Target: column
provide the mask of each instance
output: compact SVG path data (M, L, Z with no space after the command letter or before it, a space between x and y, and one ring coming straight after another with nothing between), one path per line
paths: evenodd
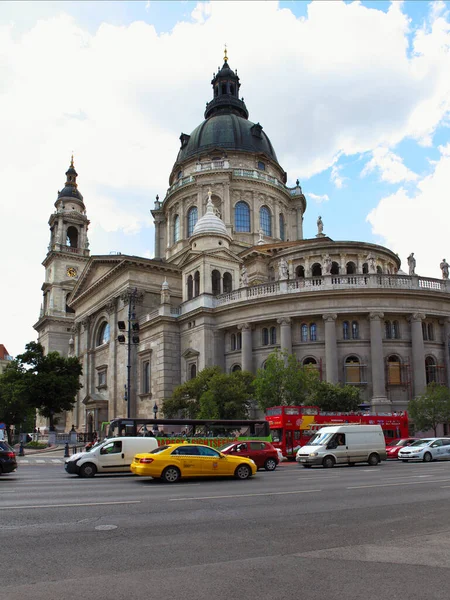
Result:
M296 210L296 218L297 224L296 222L297 228L297 240L302 240L303 238L303 214L302 209L303 208L299 207Z
M160 241L160 224L159 220L155 219L154 218L155 236L155 244L154 251L155 257L156 259L161 258Z
M292 346L291 323L291 318L281 318L276 321L280 326L280 344L282 352L287 352L288 354L292 354Z
M242 370L246 371L253 372L253 363L252 340L252 328L250 323L246 323L241 325L238 325L238 329L240 329L242 334L242 350L241 354L242 360Z
M446 369L446 385L450 388L450 319L445 319L439 323L443 326L443 347L444 361Z
M412 355L412 370L414 389L413 391L414 397L422 395L426 389L425 355L422 327L422 322L425 318L425 314L415 313L410 317L411 329Z
M372 397L371 402L372 406L377 412L381 412L387 409L390 403L386 395L385 371L382 336L382 329L384 321L384 314L381 312L374 312L369 314L370 326L371 364L372 380Z
M336 330L335 323L338 315L333 313L330 313L322 315L325 325L325 350L326 372L326 378L327 382L334 383L338 383L338 366L337 353Z

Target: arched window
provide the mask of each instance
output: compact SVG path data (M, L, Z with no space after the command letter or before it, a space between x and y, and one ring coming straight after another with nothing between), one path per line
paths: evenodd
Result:
M200 275L199 271L196 271L194 275L194 297L196 297L200 295Z
M262 331L262 345L268 345L269 343L269 331L267 328L263 328Z
M232 351L236 350L236 336L235 334L231 334L231 349Z
M279 216L279 223L280 235L280 239L283 241L285 241L285 223L284 216L285 215L281 214Z
M193 297L193 279L192 275L189 275L187 279L187 296L188 300L192 299Z
M69 226L67 230L66 241L66 245L74 248L78 248L78 232L77 228L73 226Z
M219 271L217 270L213 270L212 273L212 295L216 295L220 294L220 286L221 276Z
M351 261L347 263L346 268L346 273L349 275L355 274L356 272L356 266L354 262Z
M188 211L187 216L187 231L188 237L192 236L194 229L198 219L198 210L196 206L192 206Z
M378 274L382 274L382 267L378 265L376 268L377 275Z
M319 263L315 263L312 267L312 276L314 277L318 277L322 276L322 268L320 264Z
M229 272L225 272L223 276L223 291L224 293L228 293L232 291L232 277L230 273Z
M260 228L265 236L271 237L272 233L271 214L269 208L266 206L262 206L260 209Z
M340 270L339 264L333 260L330 273L333 275L338 275Z
M317 327L315 323L311 323L309 327L310 342L311 341L317 341Z
M301 341L303 342L307 342L308 340L308 325L304 323L304 324L301 325Z
M434 328L432 323L428 323L427 325L428 335L428 340L433 341L434 339Z
M345 340L349 340L350 338L350 330L349 323L348 321L344 321L343 324L343 339Z
M271 327L270 330L270 344L274 345L278 342L277 341L276 327Z
M357 356L348 356L345 362L345 383L361 383L360 370L360 362Z
M392 324L392 334L394 339L400 339L400 333L399 322L395 320Z
M250 210L249 206L246 202L240 201L235 204L235 232L250 232Z
M317 360L313 357L308 357L304 359L302 363L304 366L313 365L317 365Z
M145 394L150 392L150 361L146 361L143 363L142 382L142 392Z
M269 281L275 281L275 270L273 266L269 267Z
M66 302L65 309L66 313L75 313L75 310L68 305L68 299L70 295L70 293L69 293L67 294L66 295Z
M261 170L265 171L266 167L264 162L260 161L258 161L257 166L258 169Z
M388 339L392 339L392 329L391 322L389 321L385 321L385 338Z
M242 370L240 365L237 364L232 367L231 372L237 372Z
M395 355L392 355L387 358L387 380L388 384L393 385L401 385L402 381L401 380L401 365L399 357Z
M359 339L359 325L357 321L353 321L352 324L352 339L357 340L355 339Z
M242 335L240 331L237 335L236 340L236 349L239 350L242 348Z
M179 241L180 237L180 218L178 214L174 216L173 225L173 243L175 243Z
M436 362L434 358L429 356L430 357L426 357L425 361L426 377L426 382L428 386L428 384L437 382L437 371Z
M97 336L97 340L96 346L99 346L108 343L110 340L110 324L105 321L100 325Z
M296 277L299 278L304 278L305 276L305 271L304 266L301 265L296 268Z
M368 274L369 272L368 264L367 263L363 263L362 270L363 274Z
M194 379L196 377L197 373L197 368L195 364L192 364L189 369L190 379Z

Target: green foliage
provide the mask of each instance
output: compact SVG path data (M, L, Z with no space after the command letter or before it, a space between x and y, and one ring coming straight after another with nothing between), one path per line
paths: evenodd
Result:
M264 410L271 406L290 405L288 406L311 404L310 400L318 381L318 373L310 367L300 365L294 355L276 350L270 354L265 364L265 368L258 370L254 383L255 398L260 408Z
M312 397L312 404L320 407L322 411L337 412L350 412L359 410L359 405L361 402L359 389L355 386L334 384L322 381L316 384Z
M172 418L181 415L185 418L200 419L234 419L247 418L252 394L252 388L253 374L239 371L231 374L223 374L217 366L206 368L199 372L197 376L176 388L172 397L163 401L163 413L165 417Z
M82 369L80 362L76 357L65 358L57 352L52 352L45 355L41 344L31 341L26 347L25 353L16 357L22 373L19 388L26 388L26 399L29 405L38 409L42 416L49 418L49 427L52 431L54 427L54 415L59 412L72 410L76 400L76 393L82 387L80 380Z
M0 421L5 423L9 440L10 441L10 431L13 426L21 430L27 421L34 422L34 409L29 405L28 398L28 392L24 376L26 372L21 364L17 361L13 361L7 367L2 375L0 375Z
M435 436L437 435L437 426L441 423L445 423L450 422L450 390L445 386L439 385L435 383L430 383L425 394L413 399L409 402L408 411L409 415L412 420L417 431L425 431L433 428Z

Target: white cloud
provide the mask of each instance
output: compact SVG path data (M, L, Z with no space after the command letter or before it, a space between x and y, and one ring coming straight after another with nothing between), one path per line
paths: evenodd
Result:
M36 257L44 257L49 237L46 223L73 149L92 230L137 232L149 224L149 211L158 192L162 199L179 146L180 131L190 133L201 121L205 102L211 98L210 77L222 60L223 44L227 42L230 65L238 69L251 119L262 122L292 183L298 177L304 179L331 167L331 178L338 189L345 183L336 162L338 156L370 152L379 147L390 149L407 136L429 144L437 125L444 120L450 108L450 32L447 14L435 9L424 27L412 34L401 4L393 2L387 13L355 3L333 2L309 3L307 17L298 19L287 9L279 9L277 2L221 2L199 3L187 20L179 20L170 33L157 34L155 27L140 20L124 27L103 22L96 31L88 31L66 14L60 2L50 17L51 4L25 28L14 27L23 14L23 3L8 3L5 20L0 23L0 127L3 142L0 146L0 173L3 200L0 239L16 258L33 265L36 282L27 277L17 281L15 267L9 274L16 283L13 308L22 307L22 322L31 322L38 313L43 269L36 265ZM3 341L14 355L23 348L24 334L16 328L2 330ZM10 298L0 298L0 315L10 315ZM30 4L30 15L40 14L36 3ZM21 341L19 347L9 347L12 339ZM98 251L91 233L91 252ZM413 35L412 54L408 42Z
M311 192L307 192L307 196L319 204L324 202L328 202L329 201L329 197L327 194L319 195L315 194Z
M367 162L361 174L363 177L374 171L380 171L381 180L390 183L399 183L403 181L416 181L419 176L405 166L401 157L392 152L387 148L380 147L372 151L372 159Z
M450 187L450 143L440 148L441 156L435 165L434 171L417 183L417 191L413 194L409 193L402 187L392 194L382 199L367 217L367 221L372 225L373 234L380 236L385 244L400 255L402 264L406 265L406 258L413 250L417 263L416 273L437 278L441 276L439 265L444 256L449 260L450 254L450 249L448 245L447 224L450 219L450 207L447 196L447 191Z

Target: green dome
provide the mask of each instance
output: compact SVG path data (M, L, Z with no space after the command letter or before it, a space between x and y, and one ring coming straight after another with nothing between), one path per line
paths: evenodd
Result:
M241 151L261 153L278 163L275 151L268 137L262 130L262 126L254 123L236 114L227 112L223 113L219 112L208 118L193 131L190 136L182 135L182 146L177 157L177 164L187 159L213 149L219 148L225 151Z

